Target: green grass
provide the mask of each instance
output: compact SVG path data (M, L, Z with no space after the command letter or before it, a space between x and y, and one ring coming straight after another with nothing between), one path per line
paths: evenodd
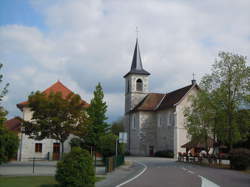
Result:
M24 176L26 177L21 176L19 177L0 177L0 187L16 187L14 186L23 187L54 187L58 186L56 181L53 176Z
M58 187L57 182L54 178L53 176L29 176L11 177L7 177L1 176L0 179L0 187L38 187ZM99 181L105 179L105 177L96 177L96 181Z

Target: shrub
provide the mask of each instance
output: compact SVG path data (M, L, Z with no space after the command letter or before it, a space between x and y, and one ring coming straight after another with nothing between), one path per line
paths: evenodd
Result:
M16 155L18 148L19 144L19 140L17 135L12 132L8 130L1 124L0 125L0 164L7 162Z
M163 150L161 151L157 151L155 154L156 157L160 157L173 158L174 156L174 154L172 150Z
M116 144L117 136L111 133L104 135L100 137L100 153L105 157L107 157L115 155L116 148Z
M55 177L61 186L66 187L94 187L95 185L95 174L94 170L92 157L90 155L88 151L84 150L79 147L73 147L70 153L64 155L63 159L57 163L57 169Z
M242 170L246 170L250 165L250 150L243 148L237 148L239 149L235 149L230 152L230 160L231 166L233 169Z

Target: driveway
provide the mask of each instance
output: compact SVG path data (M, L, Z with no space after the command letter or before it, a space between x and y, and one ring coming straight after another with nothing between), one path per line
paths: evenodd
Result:
M161 158L137 157L129 157L128 160L135 161L139 163L145 167L144 172L137 176L131 181L127 183L125 182L119 186L130 187L250 187L250 175L242 172L231 170L211 168L190 164L175 162L177 160Z

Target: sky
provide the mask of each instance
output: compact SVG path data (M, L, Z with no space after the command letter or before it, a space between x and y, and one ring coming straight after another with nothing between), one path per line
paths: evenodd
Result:
M1 87L6 83L10 83L9 91L1 104L9 111L8 118L23 115L15 105L25 100L32 91L43 90L59 80L74 92L80 94L83 99L90 103L95 87L99 81L102 84L108 108L107 114L111 123L124 115L124 81L123 77L130 69L136 38L136 26L139 31L138 35L140 48L144 69L151 73L149 85L150 92L156 92L165 93L190 84L193 72L198 83L203 76L210 71L211 67L220 51L231 52L250 57L250 0L211 0L207 1L193 0L72 0L1 0L0 9L0 62L4 65L0 73L4 75Z

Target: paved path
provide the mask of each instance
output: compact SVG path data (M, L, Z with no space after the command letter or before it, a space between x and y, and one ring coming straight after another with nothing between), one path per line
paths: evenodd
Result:
M129 160L137 161L147 166L147 170L137 178L130 182L120 186L129 187L250 187L250 175L237 171L223 169L219 169L211 168L189 164L176 162L175 160L162 158L130 157Z

